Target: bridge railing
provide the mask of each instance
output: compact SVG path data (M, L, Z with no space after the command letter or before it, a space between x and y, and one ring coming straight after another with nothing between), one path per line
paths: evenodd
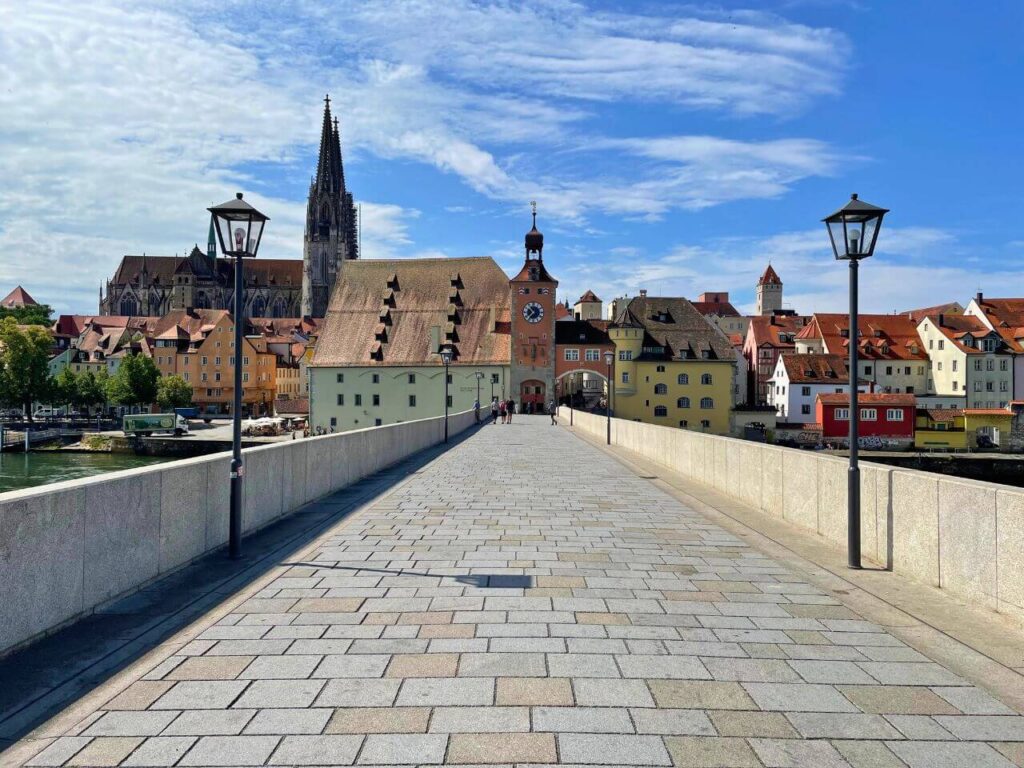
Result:
M869 560L922 583L938 587L972 603L1024 619L1024 488L861 462L862 554ZM765 514L815 533L846 549L847 461L818 453L612 418L611 442L741 501ZM606 418L578 411L573 414L574 428L605 440ZM563 424L568 425L568 410L563 408Z
M0 655L79 617L226 544L228 538L230 453L221 453L0 494ZM443 440L443 416L245 449L244 533L252 532L308 504ZM453 436L475 424L473 410L450 415L450 431Z

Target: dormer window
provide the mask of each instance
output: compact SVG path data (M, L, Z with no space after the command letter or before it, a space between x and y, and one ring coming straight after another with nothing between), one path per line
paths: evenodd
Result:
M849 338L849 329L845 328L841 329L840 328L839 335L843 338Z

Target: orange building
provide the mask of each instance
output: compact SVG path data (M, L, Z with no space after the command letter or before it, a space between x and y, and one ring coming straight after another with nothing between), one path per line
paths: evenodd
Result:
M234 320L226 310L179 310L160 317L152 333L152 357L162 375L181 375L193 388L193 403L205 413L220 414L230 413L233 396L234 358ZM243 408L249 414L265 414L269 412L275 399L277 374L276 357L268 348L266 338L261 335L250 335L243 338Z

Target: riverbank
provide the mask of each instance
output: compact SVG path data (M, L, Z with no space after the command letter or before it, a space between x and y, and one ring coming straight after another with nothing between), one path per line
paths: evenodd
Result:
M870 451L861 451L860 456L861 461L869 461L902 468L919 470L957 477L1020 487L1024 487L1024 454L984 453L937 453ZM827 455L846 457L847 451L828 451Z
M171 458L95 452L78 453L56 450L52 451L31 451L27 453L0 453L0 493L111 472L165 462Z

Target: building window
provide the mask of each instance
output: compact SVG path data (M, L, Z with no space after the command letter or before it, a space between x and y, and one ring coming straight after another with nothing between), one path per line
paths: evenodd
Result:
M381 426L382 424L382 419L380 418L376 418L375 421L375 426Z
M1008 386L1007 382L1004 380L999 382L999 386L1000 392L1004 392L1008 391Z
M873 408L862 408L860 411L860 419L866 421L877 421L877 410Z
M849 408L836 408L834 414L835 412L835 419L841 421L845 420L849 420Z
M330 420L330 427L335 428L337 425L337 418L335 417L331 417Z
M944 349L944 340L940 339L938 342L938 347L939 351Z
M701 425L702 429L709 429L711 425L710 426L710 421L706 419L702 420L701 421Z
M872 373L872 366L870 365L865 365L864 368L864 374L867 375L871 375Z
M667 408L664 406L656 406L654 409L654 417L667 417Z
M497 384L495 383L499 383L499 374L494 372L491 376L491 382Z
M903 411L904 410L900 409L891 408L886 410L886 421L903 421Z
M413 394L408 396L408 401L409 407L416 407L416 395Z
M208 373L206 372L202 372L201 375L201 381L205 382L208 381Z
M206 356L202 356L201 360L201 364L204 366L208 365L208 359Z
M599 349L587 349L585 353L585 360L589 362L601 361L600 360L601 357Z
M701 385L711 385L713 382L712 374L706 373L701 375Z
M361 406L362 404L362 398L361 394L355 394L354 397L354 405L357 406Z
M986 361L986 370L989 371L994 371L995 369L994 365L995 361L993 359L989 359L987 360Z
M654 395L662 395L667 394L667 385L663 384L664 383L660 383L655 385L654 390Z
M379 407L381 403L380 395L378 394L373 394L372 397L372 405L375 406Z
M677 408L690 408L690 399L687 397L681 397L677 399Z
M658 365L656 368L656 372L662 373L666 370L664 365Z
M701 398L700 404L701 409L710 409L714 407L713 399L709 397Z
M377 384L380 382L380 375L376 373L375 373L373 374L372 375L372 383Z
M938 361L937 364L937 369L938 371L942 371L943 369L943 363L942 361Z
M416 376L414 373L410 373L409 375L408 373L408 383L411 384L415 384L416 382Z
M248 356L243 356L243 363L244 367L249 365L249 360Z
M339 393L338 395L337 393L337 403L335 403L339 406L344 406L344 395L343 393Z
M991 392L995 391L994 390L994 382L990 381L987 381L985 387L986 391Z
M679 427L682 428L687 428L688 424L688 420L680 420L679 423Z
M630 383L629 382L629 376L628 372L622 372L621 375L621 383L626 384Z
M570 362L576 362L580 360L579 354L579 350L574 348L566 348L564 351L564 357L565 361Z
M339 383L343 383L344 381L344 373L337 373L336 376L336 382ZM204 361L205 363L205 359L204 357Z
M801 414L804 415L808 415L811 413L811 409L809 404L802 404L801 407Z
M688 385L689 381L688 374L682 373L677 376L677 384L682 385Z

